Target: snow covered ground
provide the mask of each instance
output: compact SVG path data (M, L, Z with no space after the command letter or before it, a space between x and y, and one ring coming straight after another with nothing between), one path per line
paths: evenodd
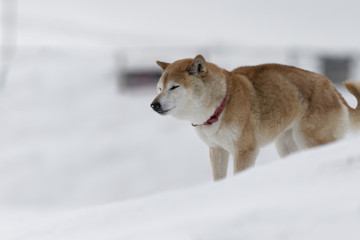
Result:
M358 33L352 37L339 33L324 44L324 38L336 27L342 31L349 29L338 26L357 19L356 7L348 7L348 18L328 18L337 25L325 24L333 27L320 31L322 21L312 23L311 16L318 18L318 11L312 11L303 25L317 24L309 33L302 27L290 35L286 29L301 20L294 15L284 22L282 18L272 17L273 23L254 32L252 25L238 25L246 34L232 34L230 22L243 23L252 18L259 27L270 18L267 5L249 4L242 7L242 14L238 14L235 2L229 1L225 4L211 4L206 7L208 13L222 12L226 19L210 18L211 25L222 31L215 36L209 27L204 27L202 36L196 39L184 37L180 29L187 30L188 35L194 35L199 29L188 28L194 21L189 17L185 22L177 21L183 12L193 16L205 5L202 1L178 2L170 7L177 10L163 15L165 7L152 9L142 1L125 2L112 0L102 1L69 0L59 1L32 0L19 2L19 47L0 97L0 240L63 239L89 240L96 239L294 239L360 239L360 136L355 134L339 142L295 154L284 159L279 159L272 144L262 150L254 168L217 183L212 182L207 148L196 135L190 124L154 113L149 106L155 94L155 89L118 92L116 81L117 72L116 51L123 48L133 54L144 63L151 64L160 57L173 58L173 54L144 56L143 46L155 44L159 49L172 44L182 44L181 49L188 49L186 45L227 43L264 44L258 41L266 36L269 44L310 45L315 42L325 46L343 46L347 49L357 46ZM342 89L346 99L354 106L356 100ZM272 7L277 7L282 1L275 1ZM158 0L156 4L166 4L166 1ZM167 29L168 24L174 24L172 29ZM281 31L286 37L277 36ZM278 57L270 54L269 59Z
M0 172L0 239L199 239L358 239L360 235L360 194L358 190L360 181L360 163L359 136L355 135L340 142L296 154L285 159L278 159L273 146L266 147L259 157L257 167L218 183L212 183L207 148L198 138L189 123L157 115L150 109L149 104L155 95L155 90L127 92L119 93L116 88L112 54L102 53L33 50L20 52L14 62L5 88L1 94L0 111ZM348 94L344 95L354 106L355 100Z

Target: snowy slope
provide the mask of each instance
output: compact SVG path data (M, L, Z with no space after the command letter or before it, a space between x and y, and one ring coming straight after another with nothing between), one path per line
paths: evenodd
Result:
M119 94L116 88L115 73L111 53L76 53L64 51L41 51L19 53L15 61L6 86L1 95L0 108L0 146L1 150L0 161L0 204L47 206L75 206L116 201L127 198L139 196L152 192L171 188L188 186L196 183L210 181L211 177L207 156L207 148L196 136L189 124L169 118L162 118L153 112L149 106L155 94L155 87L153 91ZM168 142L168 138L179 139L176 144L182 144L181 148ZM139 175L147 179L145 183L138 184Z
M242 174L220 183L212 183L207 148L198 138L189 123L158 115L151 111L149 104L155 94L155 90L117 93L112 55L106 52L40 50L20 51L12 67L6 87L1 94L0 109L0 173L0 239L145 239L207 239L237 239L242 236L251 239L263 239L263 234L272 238L314 239L322 233L334 238L349 231L354 236L358 236L355 227L359 222L359 196L356 190L359 183L359 137L348 139L336 144L298 154L283 160L279 160L272 146L264 149L258 159L258 166ZM354 106L354 98L345 95Z
M9 77L0 93L0 239L75 239L79 240L106 239L360 239L359 137L354 136L338 143L300 153L285 159L279 159L272 145L262 149L255 168L219 183L212 183L207 147L198 138L189 123L156 115L149 107L156 89L134 92L118 92L116 85L117 68L116 55L123 50L128 54L127 65L141 65L152 66L157 58L172 59L180 52L188 57L197 54L206 44L224 46L244 44L249 45L292 47L297 46L319 46L327 48L358 50L360 34L352 27L358 20L358 2L352 0L346 4L324 1L304 1L295 5L282 0L269 3L225 1L179 1L171 4L167 1L67 0L60 1L32 0L19 2L17 42L20 46L11 66ZM212 59L226 66L232 64L230 52L224 52L225 59ZM253 56L257 63L264 61L277 61L277 57L268 52L269 59L260 56ZM201 25L201 35L196 27L199 19L206 19L206 24ZM354 98L345 93L345 97L355 106ZM177 45L182 46L174 52ZM337 17L332 14L336 9Z
M266 235L271 239L318 239L322 235L331 239L338 239L340 235L351 234L347 239L358 237L359 213L359 137L349 138L339 143L301 153L283 160L278 159L272 146L262 151L256 167L235 177L219 183L212 183L207 148L198 138L189 123L158 115L151 111L149 104L155 95L155 90L117 93L116 89L115 74L111 53L105 52L54 50L35 50L18 52L0 101L0 214L0 239L240 239L264 239ZM345 95L354 106L354 98Z
M152 111L149 106L156 93L155 88L147 91L119 93L116 88L115 73L111 53L98 53L46 50L21 51L15 60L7 82L1 95L0 108L0 174L0 204L27 206L58 207L79 206L117 201L140 196L157 191L182 187L212 181L207 146L200 141L189 123L179 121L169 117L162 117ZM278 157L272 147L263 152L267 154L266 159L261 157L259 163L270 161Z
M360 182L360 150L358 146L360 140L358 136L334 144L296 154L280 161L254 168L240 174L233 178L217 183L210 183L187 189L163 193L139 199L68 212L30 221L18 226L14 225L0 232L1 239L53 239L158 239L297 239L360 239L360 192L358 191Z

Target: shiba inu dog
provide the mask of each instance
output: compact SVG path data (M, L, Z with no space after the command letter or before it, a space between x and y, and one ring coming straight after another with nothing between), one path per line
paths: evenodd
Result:
M184 59L169 63L157 61L158 65L162 68L163 73L157 85L158 94L150 106L161 115L171 115L177 118L190 121L200 137L209 147L214 180L226 177L228 164L229 154L233 155L234 163L234 174L253 165L258 154L260 148L274 140L280 156L285 156L296 151L328 143L343 137L349 129L360 129L360 83L350 82L344 82L345 87L357 98L358 103L355 109L351 108L332 84L325 76L294 67L276 64L267 64L255 66L239 67L230 72L206 61L200 54L193 59Z

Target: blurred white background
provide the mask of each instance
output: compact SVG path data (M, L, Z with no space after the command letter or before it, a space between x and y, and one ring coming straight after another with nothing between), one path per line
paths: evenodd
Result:
M9 24L13 30L8 30L14 37L3 37L3 42L14 42L19 49L28 48L66 49L92 51L108 51L117 56L118 64L138 68L145 67L152 68L157 57L169 61L190 56L200 52L225 67L232 68L242 64L256 64L260 62L281 62L299 65L321 71L315 64L321 64L318 58L324 55L337 58L351 58L357 63L359 59L359 50L360 34L356 26L360 19L358 12L359 6L358 1L352 0L346 2L318 0L290 1L281 0L267 1L262 0L248 1L191 1L187 0L170 2L161 0L150 1L136 0L131 2L111 0L98 1L72 0L57 1L35 0L2 0L3 16L8 15L8 21L3 21L2 30ZM352 69L350 77L358 77L359 73ZM9 10L4 13L5 5Z

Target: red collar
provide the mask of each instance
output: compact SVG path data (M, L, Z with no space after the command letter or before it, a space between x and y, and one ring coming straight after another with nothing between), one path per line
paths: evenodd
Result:
M219 120L219 116L220 116L224 109L228 98L228 95L227 92L223 100L220 105L216 110L212 116L205 122L201 125L211 125ZM191 125L195 126L194 127L199 125L193 124Z

